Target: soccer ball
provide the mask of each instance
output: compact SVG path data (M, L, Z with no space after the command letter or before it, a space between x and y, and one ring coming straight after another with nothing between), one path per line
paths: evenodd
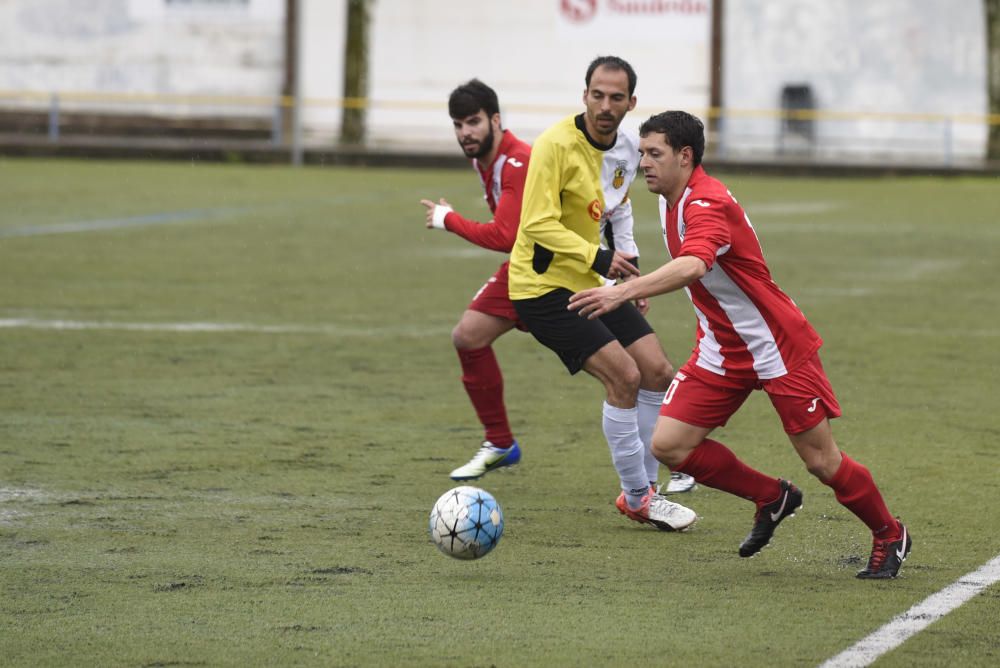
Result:
M488 553L495 547L503 532L504 522L500 506L492 495L481 489L469 486L460 486L446 492L435 503L430 514L429 529L431 539L441 552L454 558L468 560L480 558Z

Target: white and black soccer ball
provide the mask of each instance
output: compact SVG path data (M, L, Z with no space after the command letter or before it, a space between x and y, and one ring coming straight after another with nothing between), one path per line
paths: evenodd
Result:
M504 522L501 508L493 496L482 489L470 486L459 486L443 494L435 503L430 514L429 529L431 539L441 552L454 558L468 560L480 558L488 553L495 547L503 532Z

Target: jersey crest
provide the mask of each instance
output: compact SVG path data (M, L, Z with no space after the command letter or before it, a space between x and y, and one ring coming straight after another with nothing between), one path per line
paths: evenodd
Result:
M628 164L626 160L620 160L616 162L613 174L612 185L615 189L619 189L624 185Z

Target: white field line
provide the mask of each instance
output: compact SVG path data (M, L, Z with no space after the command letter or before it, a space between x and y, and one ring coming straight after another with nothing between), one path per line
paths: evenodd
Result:
M426 248L419 251L422 255L441 258L450 258L465 259L489 257L501 257L496 251L480 247L462 247L460 248Z
M842 208L842 204L832 201L790 201L788 202L765 202L754 204L747 204L746 209L749 215L768 215L772 216L822 214L837 210Z
M46 500L48 495L40 490L34 489L22 488L0 487L0 504L5 504L9 502L14 503L26 501L36 502ZM16 508L7 508L0 505L0 525L14 525L26 518L31 516L30 512Z
M47 499L48 495L39 489L24 488L0 487L0 503L11 501L22 501L26 500L35 501Z
M207 209L183 211L167 212L120 218L100 219L53 224L10 228L0 228L0 238L15 238L86 232L178 223L229 216L241 212L236 209Z
M1000 580L1000 556L997 556L975 571L964 576L952 584L930 596L839 654L821 664L820 668L860 668L868 666L881 656L895 648L931 624L965 603L973 597Z
M107 330L147 332L202 333L300 334L310 334L345 337L409 336L413 337L436 336L448 333L452 327L434 326L377 326L307 325L296 324L282 325L261 325L245 323L183 322L146 323L124 322L57 320L47 320L32 318L0 318L0 329L28 329L73 331L80 330Z
M912 327L878 326L879 330L898 335L909 335L921 337L938 337L973 338L995 338L1000 336L1000 329L951 329L940 327Z
M235 217L252 211L258 213L269 211L286 213L291 209L297 209L310 206L320 206L329 207L342 204L355 202L377 201L384 197L383 193L376 192L363 195L347 195L299 200L247 207L212 207L201 209L170 211L115 218L103 218L62 223L44 224L5 228L0 226L0 239L43 236L151 226L199 221L218 220ZM427 194L413 189L412 194L416 197Z

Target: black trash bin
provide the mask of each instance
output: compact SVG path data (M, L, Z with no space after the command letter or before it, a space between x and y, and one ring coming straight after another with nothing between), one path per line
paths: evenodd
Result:
M781 103L782 117L779 150L785 152L795 149L804 150L811 150L815 143L815 123L813 117L805 118L790 112L807 111L814 111L816 107L815 97L811 86L807 84L787 84L782 87L781 94Z

